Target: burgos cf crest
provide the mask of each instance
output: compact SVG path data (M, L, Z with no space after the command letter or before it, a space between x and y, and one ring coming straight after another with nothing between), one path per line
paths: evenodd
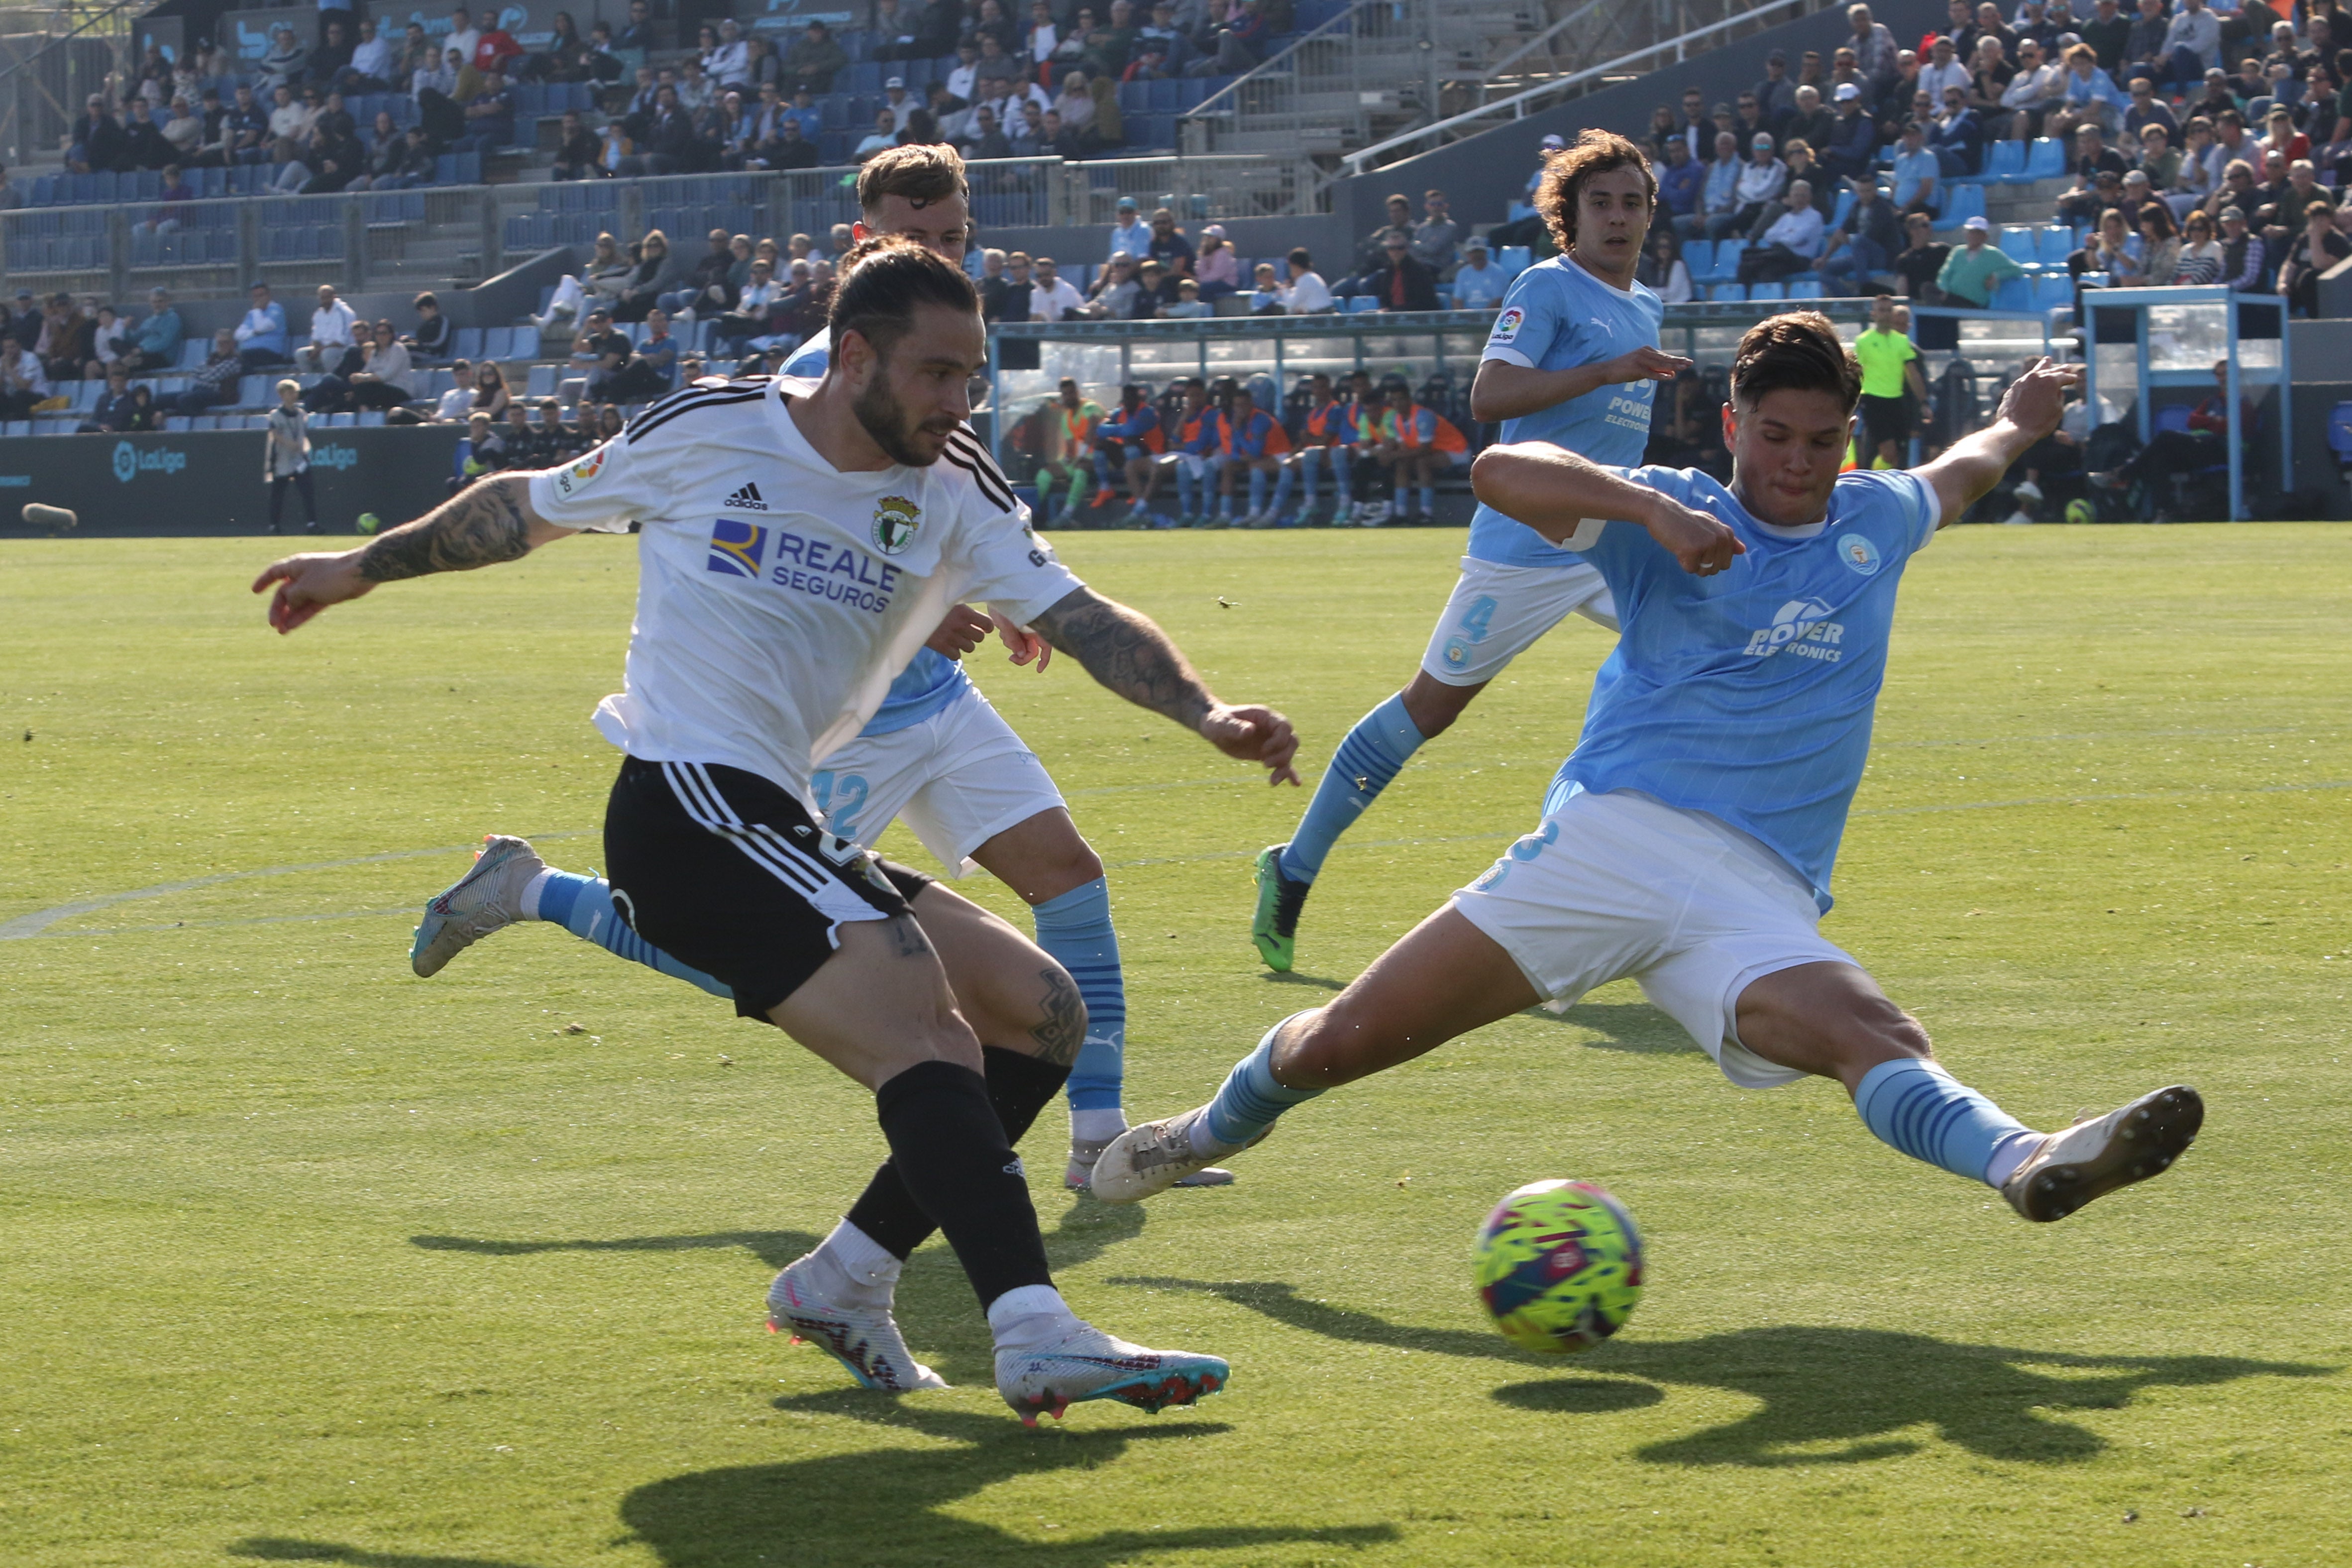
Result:
M886 556L898 556L912 544L919 523L919 507L911 500L898 497L885 497L877 503L873 520L871 536L876 548Z
M730 518L719 518L714 523L707 565L709 571L755 580L760 579L768 529L764 526Z

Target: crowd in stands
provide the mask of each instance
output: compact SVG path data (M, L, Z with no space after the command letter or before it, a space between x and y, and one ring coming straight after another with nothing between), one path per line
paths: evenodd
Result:
M2133 16L2113 0L2029 0L2006 12L1992 1L1951 0L1948 27L1904 47L1864 5L1850 7L1851 37L1829 53L1769 54L1763 77L1732 101L1708 104L1696 89L1656 109L1647 142L1660 180L1660 219L1642 274L1670 303L1700 297L1682 248L1692 240L1735 246L1738 285L1818 279L1824 292L1867 293L1889 286L1922 303L1987 308L2005 283L2043 265L1997 244L1981 207L1958 221L1959 243L1938 240L1963 193L2044 173L2071 181L2048 216L2076 230L2063 267L2077 286L2146 287L2209 284L2284 295L2304 315L2315 310L2317 276L2352 251L2352 210L2336 196L2352 167L2352 18L2320 0L2286 14L2263 0L2221 8L2203 0L2140 0ZM2053 155L2038 169L2028 149L2047 146Z

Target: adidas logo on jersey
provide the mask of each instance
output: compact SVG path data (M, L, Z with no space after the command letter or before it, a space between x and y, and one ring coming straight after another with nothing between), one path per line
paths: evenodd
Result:
M730 509L765 511L770 509L761 497L755 483L746 483L721 504Z

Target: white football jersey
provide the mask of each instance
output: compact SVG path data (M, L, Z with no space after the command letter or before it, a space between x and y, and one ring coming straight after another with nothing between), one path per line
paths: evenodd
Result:
M842 473L810 446L785 406L815 384L765 377L694 386L650 406L625 432L571 464L530 476L530 505L547 521L574 529L639 522L640 586L623 690L600 703L593 720L608 740L641 760L719 763L759 774L805 799L814 765L859 731L952 602L987 601L1024 624L1081 585L1031 528L1029 514L971 432L959 430L936 465Z

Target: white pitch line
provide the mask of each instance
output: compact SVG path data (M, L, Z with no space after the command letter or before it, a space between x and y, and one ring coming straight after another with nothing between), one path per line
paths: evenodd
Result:
M455 853L472 846L390 852L349 859L222 873L70 903L16 917L0 925L0 941L147 934L178 930L377 917L407 913L407 909L344 911L230 920L180 922L143 926L54 932L47 928L60 920L119 904L167 895L234 880L286 875L404 859ZM2351 789L2352 779L2307 783L2105 794L2053 796L1864 810L1849 813L1852 818L1890 817L2064 804L2086 804ZM1521 836L1514 832L1484 833L1342 842L1334 852L1503 841ZM1254 859L1260 850L1244 850L1105 862L1106 869L1118 870ZM586 836L598 830L576 830L534 835L535 841Z

